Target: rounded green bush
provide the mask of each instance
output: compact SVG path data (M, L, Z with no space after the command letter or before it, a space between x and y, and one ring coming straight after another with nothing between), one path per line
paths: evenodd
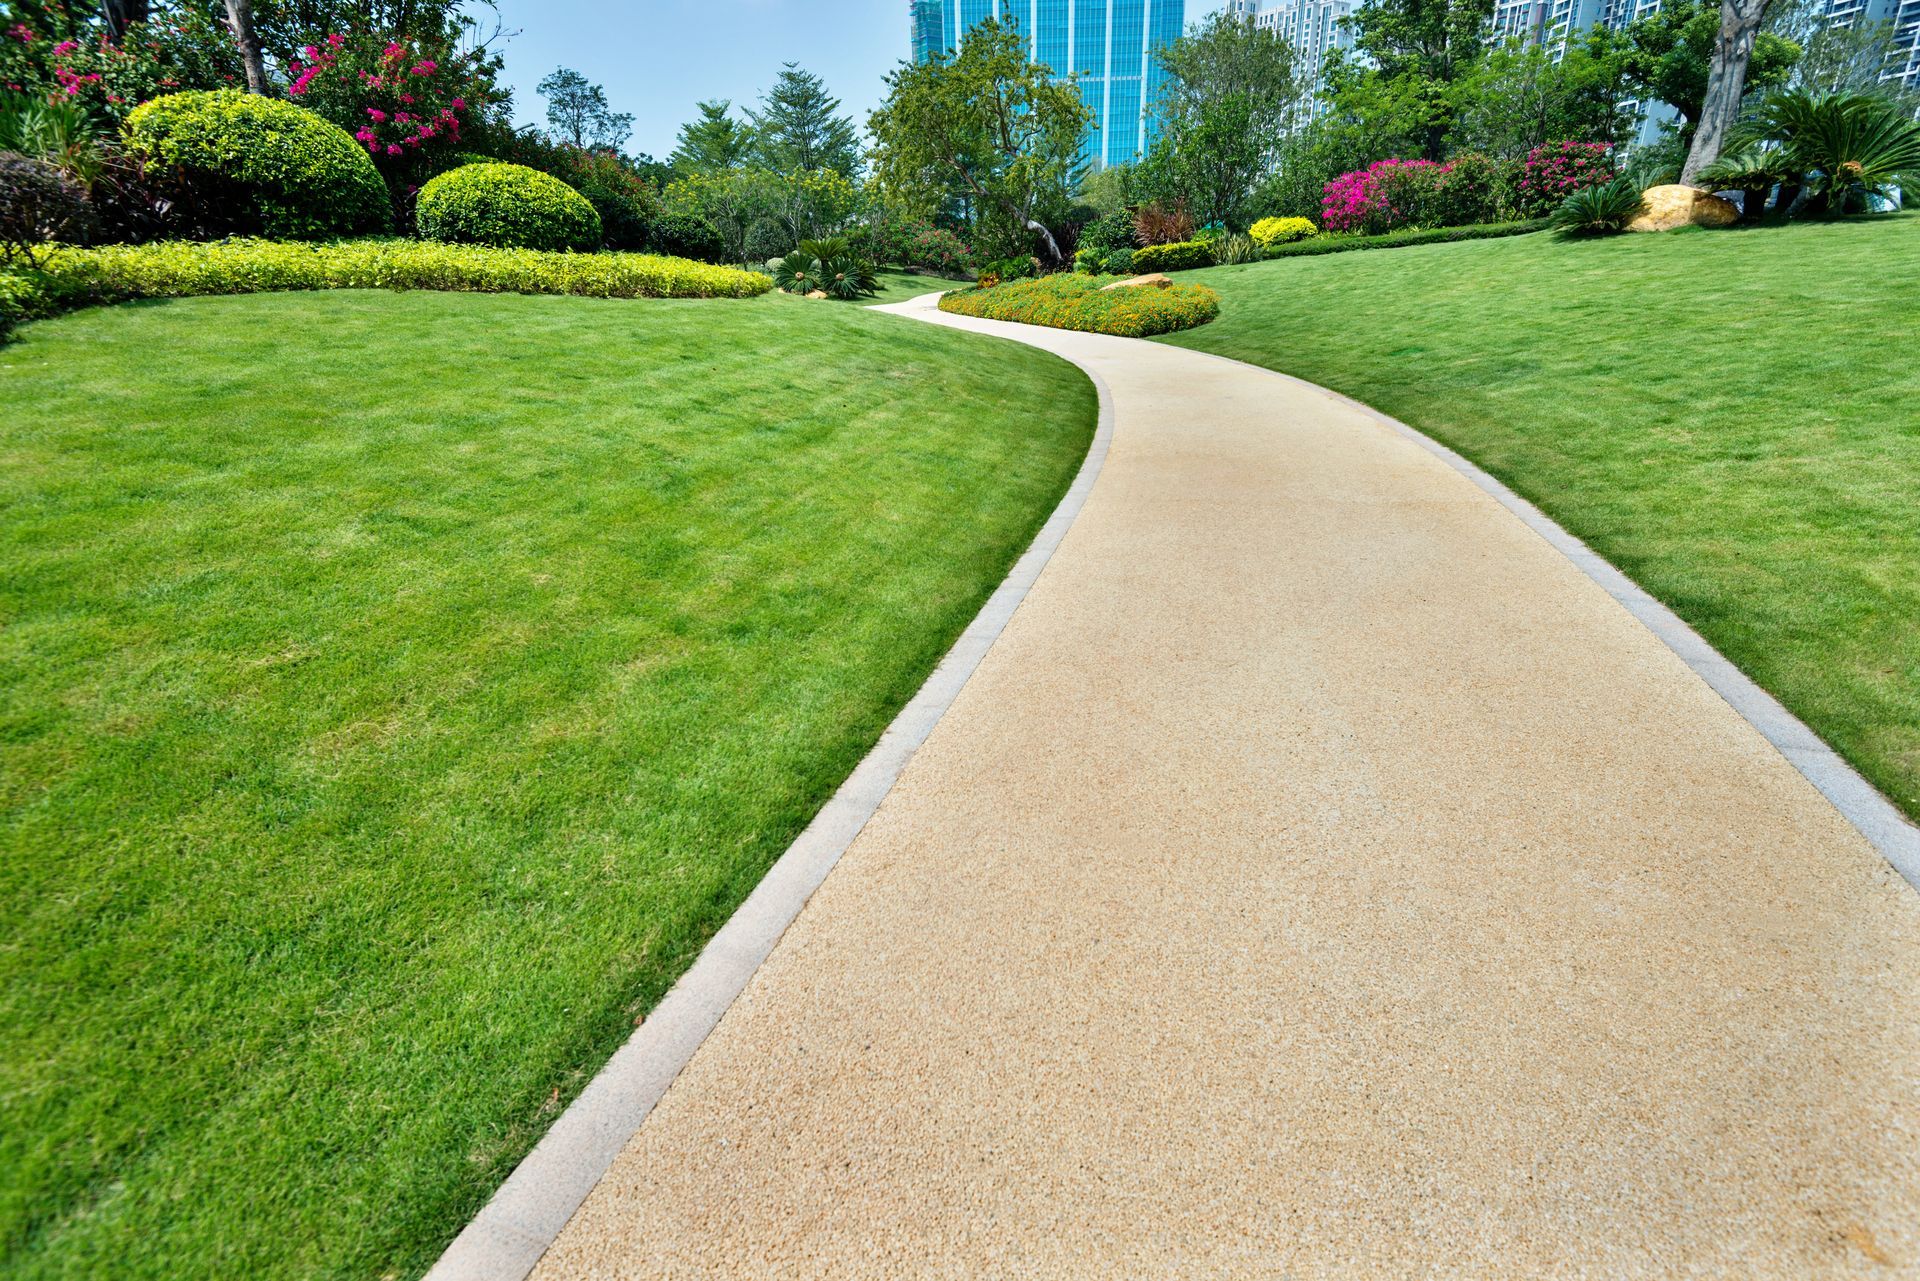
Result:
M391 207L387 188L363 147L339 127L296 105L236 90L186 92L158 97L139 106L128 116L125 127L129 147L150 166L174 169L204 207L204 220L220 228L288 239L315 239L376 229L390 220Z
M577 191L552 176L516 164L490 163L461 166L433 178L419 192L416 215L419 234L425 239L508 248L591 251L599 247L602 236L601 219L590 202Z

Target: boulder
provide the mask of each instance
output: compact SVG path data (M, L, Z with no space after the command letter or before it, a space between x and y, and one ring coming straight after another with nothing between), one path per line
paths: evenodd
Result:
M1725 227L1737 222L1740 216L1739 206L1730 201L1690 186L1671 184L1652 187L1644 193L1645 210L1629 224L1627 230L1634 232L1664 231L1683 226Z
M822 300L826 299L830 296L823 290L813 290L804 295L807 299Z
M1114 282L1102 287L1102 291L1134 287L1166 288L1172 285L1172 279L1163 273L1150 273Z

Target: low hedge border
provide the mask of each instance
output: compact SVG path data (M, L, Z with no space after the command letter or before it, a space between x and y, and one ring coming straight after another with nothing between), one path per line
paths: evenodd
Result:
M1104 291L1102 286L1119 278L1062 272L1039 279L1012 281L986 288L950 292L941 297L939 309L955 314L1121 336L1143 337L1196 327L1215 318L1219 310L1218 294L1204 285L1176 284L1161 288L1142 286Z
M238 239L205 243L185 242L56 249L39 266L0 273L0 341L14 324L85 306L141 299L326 289L383 289L583 296L605 298L748 298L768 292L773 282L763 274L657 255L628 253L573 254L381 239L312 243Z
M1548 228L1548 222L1544 219L1519 222L1468 225L1444 228L1418 228L1364 236L1356 235L1324 234L1291 243L1274 245L1264 251L1264 259L1337 253L1355 250L1380 249L1497 238L1534 233Z

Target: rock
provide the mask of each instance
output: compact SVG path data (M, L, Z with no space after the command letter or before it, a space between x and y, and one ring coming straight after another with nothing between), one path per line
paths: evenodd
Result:
M1133 287L1142 287L1165 288L1173 285L1171 279L1163 273L1150 273L1111 283L1102 287L1102 291Z
M809 299L826 299L830 296L823 290L813 290L804 296Z
M1652 187L1644 193L1646 209L1629 224L1627 230L1634 232L1664 231L1683 226L1725 227L1737 222L1740 216L1739 206L1730 201L1690 186L1671 184Z

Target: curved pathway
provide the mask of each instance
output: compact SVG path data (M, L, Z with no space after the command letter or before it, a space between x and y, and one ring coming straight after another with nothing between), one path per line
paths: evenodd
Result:
M1040 1276L1875 1277L1920 1275L1920 897L1770 743L1594 581L1465 476L1364 411L1283 377L1163 345L941 317L923 300L894 309L1058 351L1106 383L1116 412L1111 452L1084 508L1000 637L859 836L540 1262L535 1276Z

